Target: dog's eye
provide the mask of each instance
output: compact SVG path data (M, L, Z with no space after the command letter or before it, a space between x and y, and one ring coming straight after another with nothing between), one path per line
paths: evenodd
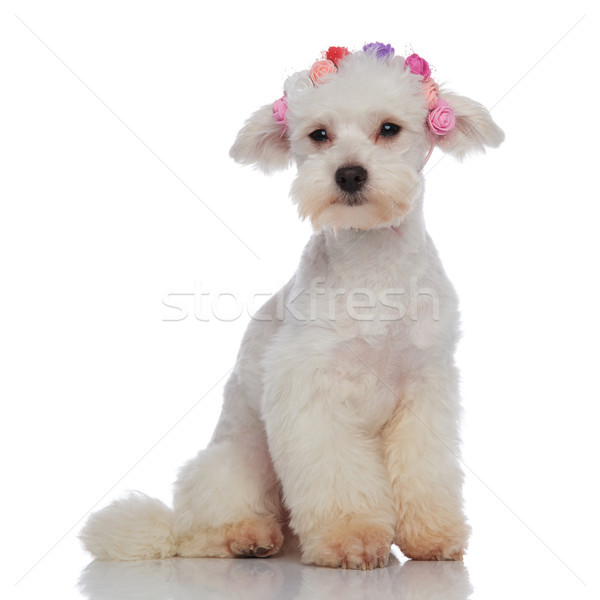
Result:
M330 138L328 138L326 130L322 129L318 129L309 134L309 137L315 141L319 142L323 142L328 140Z
M387 122L382 125L380 130L379 135L383 137L393 137L397 135L400 131L401 127L395 124Z

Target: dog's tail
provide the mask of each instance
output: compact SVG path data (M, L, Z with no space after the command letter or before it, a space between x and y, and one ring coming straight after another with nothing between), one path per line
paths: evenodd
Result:
M115 501L105 508L91 515L81 532L79 537L85 549L97 559L106 560L140 560L168 558L176 555L177 545L173 530L174 520L173 511L160 501L138 492L132 492L126 497Z

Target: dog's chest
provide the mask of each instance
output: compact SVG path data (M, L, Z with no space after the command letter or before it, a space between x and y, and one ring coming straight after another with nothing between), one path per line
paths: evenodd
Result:
M436 338L456 320L456 299L451 285L445 275L433 246L430 242L424 244L415 252L388 230L338 239L328 239L325 235L315 236L305 251L297 276L292 297L295 313L310 324L331 330L340 340L360 339L364 341L386 339L384 352L400 352L411 346L422 348L435 344ZM370 352L377 354L378 344L374 344Z

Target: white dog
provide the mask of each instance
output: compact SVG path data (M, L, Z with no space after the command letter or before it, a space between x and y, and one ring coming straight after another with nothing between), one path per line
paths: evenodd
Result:
M81 534L85 547L99 559L146 559L176 556L193 557L269 556L278 552L284 540L282 528L288 526L299 538L303 562L332 567L369 569L386 565L393 541L407 557L423 560L457 560L463 556L470 532L462 508L458 429L459 417L458 375L452 358L459 334L457 298L423 224L423 168L434 145L458 157L502 142L503 134L482 105L437 87L427 62L415 54L403 60L389 45L373 43L354 53L332 46L312 68L287 78L284 97L254 113L240 132L230 154L237 161L271 171L296 163L299 169L291 193L302 217L309 218L315 229L292 280L262 307L245 335L234 372L226 386L222 414L210 445L182 468L175 486L173 510L142 494L133 494L92 515Z

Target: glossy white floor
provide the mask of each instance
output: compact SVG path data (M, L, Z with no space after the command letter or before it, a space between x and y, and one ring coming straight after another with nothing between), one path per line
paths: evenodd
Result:
M0 286L0 451L2 470L0 567L3 599L310 599L575 599L591 597L598 582L600 380L598 376L600 320L597 98L598 21L590 1L574 0L549 7L548 1L507 0L491 5L469 0L340 4L311 0L293 4L264 0L249 2L176 2L8 0L0 5ZM226 152L249 112L279 97L284 76L311 63L329 45L359 46L374 40L391 43L402 53L411 48L432 62L438 79L489 107L508 137L500 149L456 163L435 151L426 170L426 221L461 300L464 334L458 357L463 379L465 498L473 535L465 563L421 564L397 558L385 569L364 573L305 567L293 555L262 560L176 560L142 563L91 563L75 538L87 514L132 488L168 501L177 468L207 444L219 412L222 389L251 311L290 277L309 234L287 199L292 172L268 178L230 162Z
M68 536L10 591L2 597L20 599L47 598L103 600L202 600L339 599L354 600L375 598L379 600L403 599L476 600L594 598L593 585L596 581L590 571L582 571L585 565L576 560L571 566L580 571L575 574L518 524L511 523L510 517L487 542L475 535L472 550L464 563L433 563L408 561L396 551L387 568L367 572L345 571L301 565L295 555L258 559L177 559L141 562L90 562L78 549L73 536ZM586 586L578 577L586 577Z

